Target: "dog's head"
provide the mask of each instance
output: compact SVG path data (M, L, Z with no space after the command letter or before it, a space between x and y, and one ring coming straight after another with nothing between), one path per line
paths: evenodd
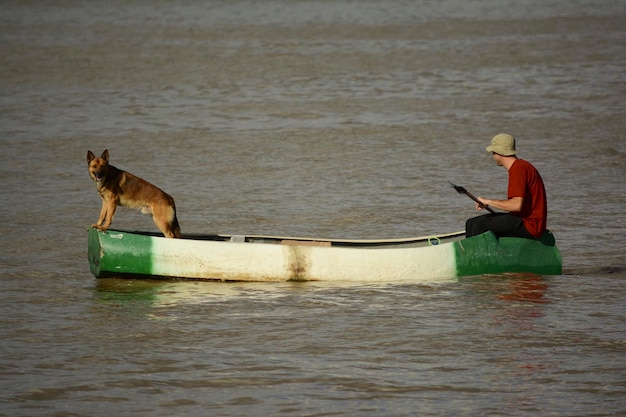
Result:
M104 150L101 156L98 158L90 151L87 152L87 156L88 170L90 177L97 183L102 182L106 177L108 170L109 165L108 164L109 157L108 150Z

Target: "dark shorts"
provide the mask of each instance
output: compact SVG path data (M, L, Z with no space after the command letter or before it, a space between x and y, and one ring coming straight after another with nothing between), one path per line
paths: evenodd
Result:
M517 216L507 213L496 213L492 214L488 214L468 219L466 223L466 236L471 237L491 230L497 237L520 237L524 238L535 239L535 237L528 232L524 226L521 218Z

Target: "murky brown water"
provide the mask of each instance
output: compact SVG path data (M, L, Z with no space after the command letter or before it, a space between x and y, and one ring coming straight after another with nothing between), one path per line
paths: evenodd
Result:
M107 2L3 2L0 17L0 185L1 189L0 282L0 416L322 415L371 416L438 415L567 416L617 415L625 409L625 337L626 165L624 133L626 85L626 8L622 1L377 1L267 1ZM462 230L466 218L475 215L471 201L451 191L445 180L452 180L481 195L503 195L507 176L483 150L492 136L503 130L517 135L521 155L540 168L549 194L549 223L564 256L564 276L481 276L438 285L313 283L243 284L94 280L86 260L86 227L97 219L100 201L86 173L85 151L109 149L113 164L150 180L175 197L183 231L366 238L401 237ZM121 208L115 226L155 230L150 218Z

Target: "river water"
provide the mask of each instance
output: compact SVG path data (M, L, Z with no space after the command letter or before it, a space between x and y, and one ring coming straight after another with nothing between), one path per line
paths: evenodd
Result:
M0 416L618 416L626 412L626 210L626 105L626 3L621 0L406 0L372 1L323 0L139 1L2 1L0 16L0 278ZM471 201L449 189L447 179L489 198L506 194L506 174L483 149L501 130L516 135L521 156L535 164L545 180L549 199L549 225L563 254L564 271L562 276L493 275L438 282L366 283L287 283L265 284L94 279L86 261L87 226L97 219L101 202L86 171L85 152L110 150L112 164L156 183L176 199L182 231L351 238L394 238L463 230L465 219L476 214ZM113 226L155 231L149 217L120 208Z

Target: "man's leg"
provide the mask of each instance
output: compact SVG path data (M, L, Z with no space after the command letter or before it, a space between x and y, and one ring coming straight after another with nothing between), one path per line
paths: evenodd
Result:
M490 222L488 218L492 214L483 215L471 218L466 221L466 237L470 237L478 235L490 230L489 226Z
M468 219L466 223L466 236L469 237L483 233L490 230L498 237L511 237L534 238L525 228L521 218L508 213L497 213L493 214L488 214Z

